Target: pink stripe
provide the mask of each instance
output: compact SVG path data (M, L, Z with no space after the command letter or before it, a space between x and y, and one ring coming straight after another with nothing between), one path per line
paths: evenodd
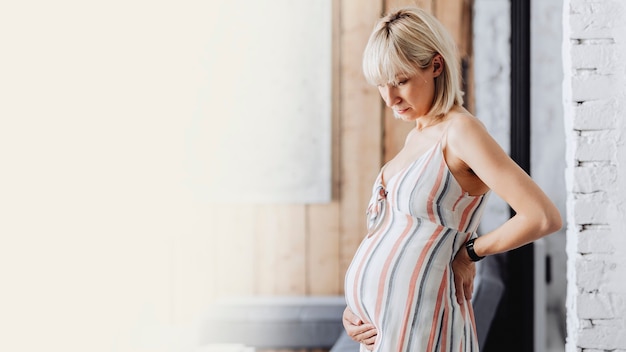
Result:
M462 309L460 309L462 313L462 316L465 317L466 315L466 304L464 303L459 307Z
M464 198L464 194L461 194L454 204L452 208L452 211L455 211L456 209L456 207L460 201Z
M461 310L462 316L464 319L464 323L466 323L466 312L465 308L467 304L468 303L465 303L460 306ZM459 351L463 352L464 348L464 345L467 338L465 335L463 339L461 339L460 349Z
M465 209L463 212L459 226L459 230L462 231L464 230L467 224L466 223L470 212L474 207L478 201L479 199L480 198L475 198Z
M417 184L421 178L421 177L435 154L436 153L431 153L428 158L425 162L416 178L415 179ZM438 148L436 148L432 150L436 150Z
M378 291L375 312L375 320L379 321L380 312L382 304L382 299L385 295L384 294L385 288L387 288L387 278L389 273L389 269L394 258L401 244L409 233L412 227L414 222L413 218L407 215L408 223L401 235L396 241L384 264L381 277L379 281Z
M474 337L476 340L478 339L477 334L473 309L471 302L468 302L468 308L472 326L473 330L472 332L473 332Z
M446 268L443 275L438 292L436 305L434 311L431 327L430 334L427 347L427 351L432 351L434 346L436 333L439 326L438 322L439 314L444 298L445 283L447 282L447 268ZM444 322L446 319L445 314L444 316Z
M413 217L406 215L409 222L405 228L405 229L394 245L391 252L387 258L384 265L381 278L379 284L376 305L374 319L379 320L384 295L384 291L386 287L386 281L393 258L397 252L401 243L408 234L413 225L414 221ZM432 148L431 152L427 159L426 159L424 167L422 167L419 174L416 179L419 180L421 176L432 159L435 154L433 151L437 148ZM396 181L392 184L390 189L388 189L388 197L394 197L401 182ZM398 176L398 180L402 180L410 170L410 167L405 167ZM392 199L388 199L388 203L392 203ZM388 216L385 221L389 220Z
M364 266L367 261L366 259L370 257L369 256L375 246L375 241L372 241L365 254L362 258L354 278L353 291L353 299L357 306L358 312L359 317L364 321L366 315L362 308L363 304L359 301L358 288L362 270Z
M357 305L359 311L358 314L364 322L366 315L362 308L363 304L358 299L358 284L360 280L362 271L365 265L368 261L374 259L370 257L370 255L376 245L383 238L379 238L377 241L373 240L372 241L367 249L366 253L362 256L359 265L355 274L355 278L353 288L353 297L354 301ZM385 218L382 225L377 231L383 231L387 229L391 221L392 216L388 208L385 214Z
M439 233L443 230L442 226L438 225L435 231L431 235L428 240L426 245L421 252L414 270L411 277L410 282L410 288L405 306L406 307L404 315L403 323L401 327L401 334L400 339L398 345L399 349L398 352L403 352L404 341L406 337L406 333L412 305L412 299L414 296L416 288L416 283L420 272L424 262L427 255L434 243Z
M434 201L441 184L443 178L444 164L445 163L441 162L436 181L429 195L427 204L427 208L429 220L436 223L436 220L434 214Z

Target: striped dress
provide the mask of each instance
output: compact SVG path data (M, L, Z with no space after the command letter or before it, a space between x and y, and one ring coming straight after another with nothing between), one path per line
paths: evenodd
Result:
M345 296L349 308L365 322L372 323L379 331L374 351L386 352L479 351L472 308L470 301L462 306L457 303L451 263L456 253L475 234L488 195L472 196L463 191L449 170L443 156L441 140L425 153L383 184L381 169L374 186L367 213L368 233L360 245L348 269L345 279ZM360 351L366 351L363 344Z

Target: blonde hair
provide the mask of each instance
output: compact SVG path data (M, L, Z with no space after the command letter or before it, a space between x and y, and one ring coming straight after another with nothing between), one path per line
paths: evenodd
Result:
M461 89L461 82L459 66L456 53L456 46L451 36L439 21L433 16L418 8L401 8L390 13L380 19L377 23L369 39L363 55L363 72L368 82L375 85L388 84L395 84L398 78L404 76L412 76L422 69L428 67L437 54L441 55L443 62L443 71L435 80L435 94L429 114L440 117L447 113L454 105L463 105L463 93Z

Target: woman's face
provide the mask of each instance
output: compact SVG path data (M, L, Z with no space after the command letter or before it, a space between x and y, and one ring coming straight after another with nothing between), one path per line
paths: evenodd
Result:
M379 85L378 89L387 106L392 109L395 117L407 121L413 121L427 114L431 109L434 98L434 80L441 72L441 63L438 58L440 56L436 56L428 67L418 70L417 73L411 76L401 76L397 77L395 82L383 85Z

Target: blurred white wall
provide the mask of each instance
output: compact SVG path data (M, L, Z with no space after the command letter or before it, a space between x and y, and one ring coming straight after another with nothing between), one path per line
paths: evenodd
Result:
M475 77L476 105L476 115L485 125L493 137L505 151L509 152L510 148L510 38L511 34L510 13L510 5L508 0L475 0L473 17ZM510 218L508 205L496 194L491 193L480 228L480 233L488 233Z
M563 0L534 0L531 5L531 176L557 206L565 223L566 212L565 161L565 146L564 117L562 98L563 71L562 56ZM565 333L566 262L566 239L564 226L561 230L545 238L546 254L550 256L551 281L547 287L548 331L556 335L552 341L563 350Z
M212 2L209 18L209 34L204 33L197 41L205 46L201 75L205 80L189 140L192 184L199 197L208 201L317 203L331 201L331 1L297 2L286 0L257 1L243 0L221 0Z
M291 94L301 86L300 82L277 82L263 82L265 89L259 97L232 96L250 87L246 63L259 57L223 57L218 71L213 65L211 40L233 29L231 21L256 15L259 22L280 17L276 9L287 5L287 1L274 1L272 11L265 13L257 2L205 1L162 1L120 0L92 2L63 0L59 1L6 1L0 4L0 278L0 351L181 351L181 345L191 340L183 327L192 323L212 293L211 268L219 264L205 254L211 245L211 208L198 191L198 176L196 147L212 153L212 140L203 140L197 129L210 125L223 137L231 133L218 122L235 123L239 115L229 118L224 114L208 115L207 101L219 103L214 96L207 96L207 89L216 87L211 75L216 74L232 105L219 105L215 111L227 108L248 112L263 121L268 116L256 116L258 102L287 110L289 116L298 116L301 100L296 104ZM291 6L301 17L287 19L280 25L289 26L299 21L310 24L317 14L325 15L321 4L315 14ZM314 36L294 39L289 45L313 46ZM307 58L307 64L326 63L324 53ZM245 40L251 29L239 28L238 40ZM323 36L329 34L330 26L316 21ZM310 101L323 111L331 101ZM323 126L329 116L320 116L313 129ZM318 139L315 143L324 154L326 141ZM284 69L297 69L291 61ZM322 99L328 91L312 95ZM316 135L297 136L303 140ZM281 46L281 55L290 52ZM208 118L217 118L214 126Z

